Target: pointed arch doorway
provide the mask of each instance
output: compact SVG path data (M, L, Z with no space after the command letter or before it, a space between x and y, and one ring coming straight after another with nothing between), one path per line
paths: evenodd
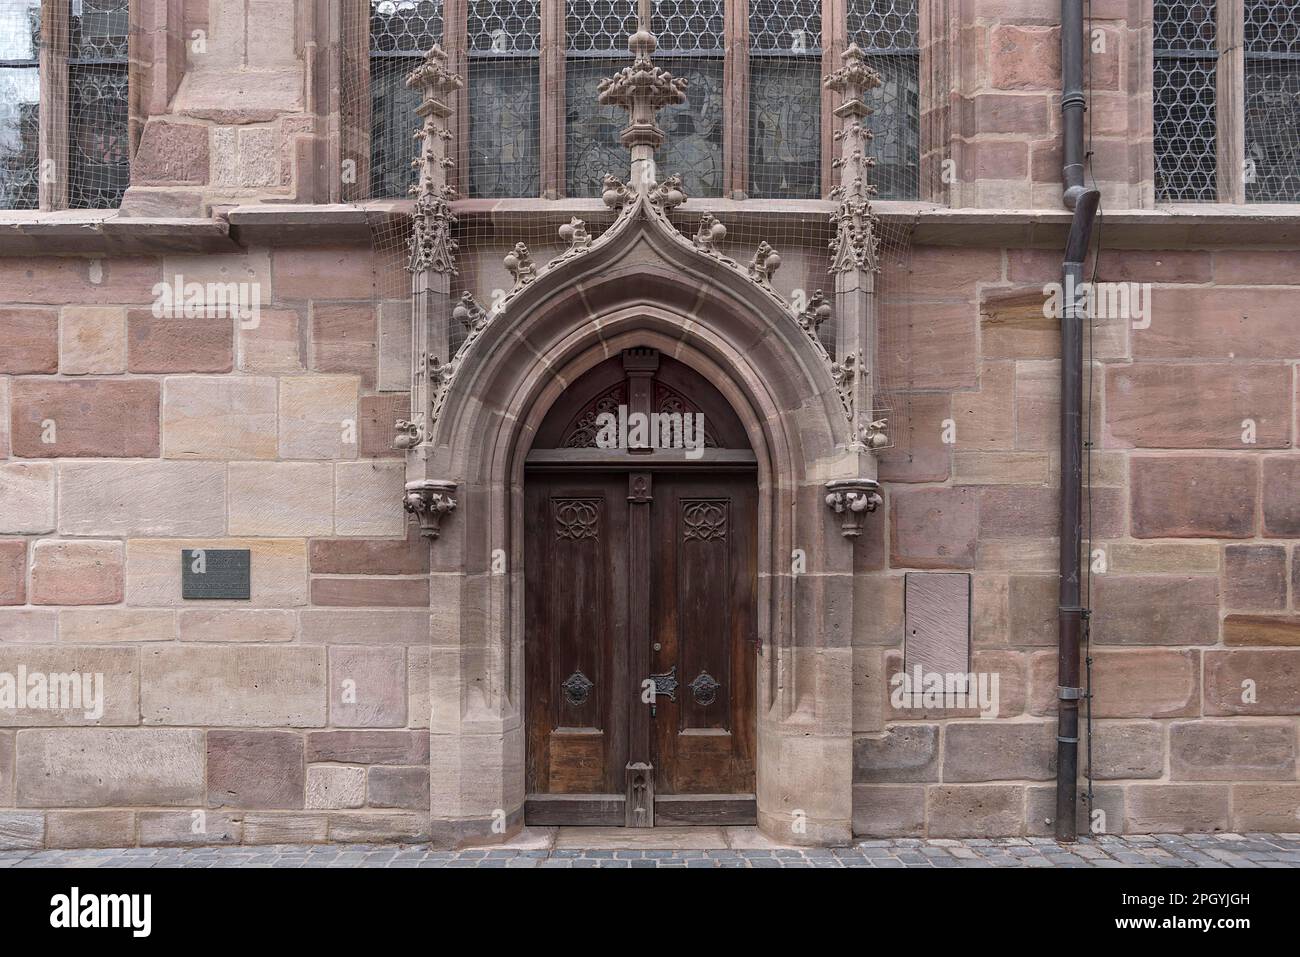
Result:
M649 348L633 348L599 363L568 387L547 413L524 463L526 823L535 824L624 825L755 824L757 468L743 425L717 389L688 366ZM653 427L653 434L637 431L641 422ZM599 432L613 422L618 432Z

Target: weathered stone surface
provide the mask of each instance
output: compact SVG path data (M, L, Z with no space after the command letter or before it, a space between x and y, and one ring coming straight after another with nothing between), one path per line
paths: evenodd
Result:
M21 539L0 541L0 605L21 605L26 603L27 553L27 542Z
M240 816L203 809L194 809L174 812L152 811L139 811L140 846L194 846L236 844L240 842L242 823Z
M308 763L326 763L409 765L429 764L429 738L427 733L410 731L362 730L335 731L314 731L307 734L306 750Z
M950 398L947 393L916 393L894 398L895 404L902 407L891 411L889 425L893 446L880 452L877 457L879 478L885 482L938 482L948 479L953 445L943 442L945 421L952 417Z
M1058 638L1058 626L1059 584L1056 576L1028 575L1015 575L1008 578L1007 606L1009 615L1006 642L1014 646L1043 646L1054 645Z
M891 563L895 566L926 568L973 568L979 516L978 498L972 489L958 488L895 489L890 496L893 511L891 518Z
M236 320L232 317L155 318L150 310L132 309L127 313L128 371L135 373L219 373L232 371L234 362L234 335Z
M1093 715L1097 718L1148 718L1192 716L1200 713L1200 651L1193 649L1153 649L1124 650L1093 649ZM1057 663L1055 651L1035 653L1030 662L1030 711L1036 714L1048 714L1056 712Z
M303 539L266 539L216 538L165 539L131 539L127 544L127 603L140 606L178 606L183 604L181 552L196 549L246 549L250 551L250 599L259 608L289 607L307 604L307 567L306 544ZM202 605L189 604L209 611L219 607L244 606L243 602L204 600Z
M357 808L365 805L366 785L366 769L361 767L329 765L308 766L306 784L306 803L308 808L315 809Z
M1292 320L1294 291L1281 289L1237 288L1228 286L1172 285L1159 289L1158 308L1149 328L1133 331L1133 354L1135 359L1193 359L1204 362L1218 360L1291 360L1298 354L1296 329Z
M290 375L302 372L305 368L301 353L299 329L303 319L296 309L270 309L262 307L256 327L249 328L241 324L237 331L238 367L240 371L259 374L275 374Z
M0 534L40 534L52 531L55 523L55 466L43 463L0 463L0 501L6 506L0 509Z
M275 458L277 453L277 392L275 379L254 377L187 377L167 377L163 391L163 456L167 458L232 460Z
M1264 459L1262 485L1263 531L1268 536L1300 537L1300 457L1290 456L1271 456Z
M962 453L958 452L953 458L953 481L962 485L1006 484L1011 485L1044 484L1049 480L1051 459L1047 452L988 452Z
M17 801L23 807L201 806L204 798L203 754L205 737L201 731L185 729L78 729L27 729L18 735L17 768Z
M377 364L377 322L374 305L369 302L337 303L317 303L312 309L312 369L321 372L349 373L359 376L367 389L374 387Z
M1015 410L1016 448L1056 452L1059 446L1060 402L1060 363L1058 359L1044 360L1024 360L1016 363L1015 392ZM1084 433L1094 436L1102 435L1102 375L1099 369L1091 374L1084 369L1084 385L1091 384L1091 398L1085 395L1084 400L1091 412L1091 421L1083 420ZM1059 351L1059 321L1054 319L1050 323L1057 353Z
M287 642L295 639L297 628L296 615L291 611L225 608L186 608L179 612L179 638L183 641L210 642Z
M1162 457L1134 456L1130 461L1132 532L1137 538L1182 537L1243 538L1253 535L1256 525L1256 490L1258 479L1258 465L1251 457L1189 456Z
M1055 727L1051 722L1009 723L990 721L948 723L944 731L944 753L943 778L945 782L993 781L1001 780L1047 780L1055 774Z
M335 465L335 535L400 536L406 533L407 517L402 505L405 480L405 461L366 461L340 462Z
M226 521L226 468L218 463L160 462L98 462L91 464L68 463L60 466L59 532L66 535L126 536L133 535L182 535L207 536L224 534Z
M159 450L159 384L149 380L96 380L74 381L31 379L16 379L11 387L11 442L14 455L32 458L97 457L156 457Z
M1099 721L1094 723L1090 746L1093 777L1102 780L1160 778L1164 770L1164 727L1155 721ZM1081 765L1086 766L1087 749L1081 747Z
M374 843L383 842L420 843L430 841L432 836L429 813L393 812L343 812L329 815L329 841L334 842L345 842Z
M1099 644L1140 645L1210 645L1218 643L1219 623L1218 578L1209 576L1131 576L1106 574L1093 577L1093 605L1095 612L1091 625L1092 639Z
M379 339L377 388L381 391L408 392L410 388L411 356L411 304L409 299L393 301L384 301L379 304L379 320L378 331Z
M109 374L126 372L126 310L120 307L92 307L66 306L62 311L60 321L60 370L64 375Z
M8 730L0 730L0 807L11 807L14 802L14 760L15 732Z
M141 185L195 185L208 183L209 165L208 128L205 124L177 122L152 116L146 123L132 166L132 181Z
M9 429L10 412L9 405L9 378L0 376L0 458L8 458L10 454Z
M330 677L330 721L332 725L342 727L400 727L406 724L407 690L406 681L406 653L404 648L372 648L332 647L329 651Z
M1280 649L1236 649L1225 651L1205 651L1205 715L1276 715L1291 716L1300 713L1300 650Z
M141 671L141 713L145 724L166 725L253 727L323 727L326 709L324 649L316 647L242 645L230 647L210 646L150 647L144 650Z
M1050 89L1059 76L1060 52L1059 30L1042 27L1026 27L1002 25L994 28L991 34L990 64L992 68L992 87L1005 90L1028 89L1034 90Z
M295 843L324 843L327 835L327 818L325 814L293 813L254 813L244 815L243 840L245 844L261 845Z
M341 299L368 300L372 299L375 282L371 252L352 245L330 247L322 246L279 247L272 250L273 279L277 298L283 300Z
M951 394L952 420L955 427L955 449L962 451L1008 450L1015 447L1016 424L1014 410L1015 378L1015 364L1010 362L992 362L981 365L978 391L972 393L960 392ZM943 427L940 421L938 430L942 439Z
M896 725L887 729L882 736L854 737L854 783L900 783L931 782L939 780L939 725Z
M1081 787L1077 797L1077 832L1080 836L1119 833L1124 829L1124 787L1102 785L1094 788L1093 812L1090 816L1085 789ZM1055 786L1028 786L1026 790L1026 835L1033 837L1055 837L1056 791Z
M20 669L27 674L27 692L24 700L16 700L2 712L3 725L14 727L39 727L135 725L139 723L138 699L139 677L138 652L131 648L73 647L0 644L0 672L14 676L16 695Z
M1224 603L1227 608L1254 610L1281 610L1287 607L1287 578L1286 549L1279 545L1229 545L1224 548Z
M56 642L57 622L57 613L52 610L25 608L2 608L0 612L0 642L9 643L49 644Z
M1270 832L1293 833L1300 824L1300 784L1240 784L1232 787L1232 804L1231 827L1235 833Z
M379 457L400 458L406 454L393 446L397 422L411 419L409 394L384 394L362 397L360 401L358 457L373 458Z
M0 849L37 849L42 847L45 823L43 814L27 812L0 812Z
M852 828L855 836L868 837L882 837L919 836L924 833L926 800L924 786L900 786L854 785Z
M52 848L94 848L127 847L135 845L135 813L129 810L87 810L83 811L49 811L46 815L45 846Z
M411 530L405 539L314 539L309 542L310 571L314 574L415 575L429 573L429 541Z
M314 578L311 587L312 603L316 605L333 606L402 606L429 607L428 579L338 578Z
M919 390L968 390L976 388L978 379L977 310L973 302L928 302L912 303L913 311L923 311L926 317L925 324L912 326L907 349L889 355L881 372L882 381L906 382L909 388Z
M1220 546L1214 543L1176 542L1111 542L1104 546L1108 572L1125 574L1198 573L1218 574L1220 570Z
M1125 831L1129 833L1171 833L1223 831L1227 829L1229 816L1229 787L1225 785L1177 785L1151 784L1131 786L1127 789Z
M60 641L67 644L95 644L164 641L174 641L177 636L176 614L170 610L115 608L99 608L89 609L65 608L58 612Z
M289 536L331 535L334 527L334 483L333 466L329 463L266 462L262 463L231 463L229 467L230 499L229 532L236 535Z
M407 649L408 685L408 726L412 728L429 729L431 720L431 647L411 647Z
M0 309L0 342L5 342L5 349L0 355L0 374L47 374L58 372L58 311L50 309L20 308L6 307ZM6 298L13 294L8 287L1 283Z
M289 376L280 378L279 420L279 453L283 459L349 459L357 457L358 439L358 379L353 376L316 375L312 376Z
M1235 614L1226 616L1223 625L1223 643L1228 646L1271 646L1300 647L1300 615L1255 615Z
M32 555L32 604L83 605L114 604L123 600L123 549L120 541L68 541L46 540L35 543Z
M1190 781L1294 780L1296 773L1296 729L1292 721L1257 722L1218 720L1173 722L1170 727L1170 763L1172 779Z
M981 837L991 834L1007 836L1024 833L1024 787L1008 785L944 785L927 788L927 833L929 837Z
M304 610L299 614L302 641L313 643L369 645L427 645L430 639L430 615L424 610Z
M1229 363L1201 364L1136 363L1132 365L1110 366L1106 371L1106 446L1185 449L1291 448L1291 366ZM1247 443L1243 422L1253 422L1253 434ZM1196 401L1187 401L1187 396L1196 396Z
M368 804L373 807L394 808L413 810L428 810L430 805L429 772L427 767L400 767L376 766L368 770Z
M161 279L160 259L153 257L130 256L98 257L52 255L33 257L5 257L0 260L0 287L7 301L62 306L72 303L97 304L151 303L154 298L153 287Z
M213 807L294 809L304 807L305 770L303 737L299 733L283 731L233 731L211 730L207 736L207 803Z

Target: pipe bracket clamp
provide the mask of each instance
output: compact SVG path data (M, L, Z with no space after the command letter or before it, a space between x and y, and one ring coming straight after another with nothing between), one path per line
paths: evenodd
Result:
M1085 698L1084 689L1077 687L1072 687L1058 686L1058 698L1061 700L1077 700Z

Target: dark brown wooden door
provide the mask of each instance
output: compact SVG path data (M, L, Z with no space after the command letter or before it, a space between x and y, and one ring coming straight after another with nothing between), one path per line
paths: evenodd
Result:
M656 823L752 822L754 779L756 489L753 473L561 471L528 474L525 497L525 605L528 819L534 823L623 824L629 763L653 764ZM644 681L654 676L660 691L651 706L643 694Z

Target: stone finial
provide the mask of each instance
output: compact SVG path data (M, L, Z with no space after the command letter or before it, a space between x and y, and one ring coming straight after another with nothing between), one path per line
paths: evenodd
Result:
M840 200L839 208L829 217L837 232L829 245L833 257L830 271L834 273L857 269L873 272L879 271L877 221L871 210L870 200L877 192L869 180L876 160L868 154L873 135L866 122L874 109L866 102L870 92L882 84L881 75L867 64L863 51L855 44L851 44L842 56L844 66L824 78L824 87L840 94L841 102L834 112L843 123L833 136L840 145L840 154L832 163L838 174L838 183L830 190L830 198Z
M421 143L418 154L412 165L418 172L417 181L410 189L416 200L412 216L412 232L408 241L408 270L414 273L427 270L455 275L456 242L451 236L451 227L456 221L448 202L455 194L447 182L447 170L455 164L448 152L452 135L446 122L452 111L446 96L463 86L462 77L446 69L446 53L435 43L420 65L407 76L405 85L421 93L422 100L416 111L423 121L413 136Z
M629 112L629 125L621 133L621 144L633 150L640 145L656 150L664 142L664 132L656 126L656 113L664 107L685 102L686 78L677 78L651 61L658 42L649 31L639 28L629 39L629 50L634 58L633 64L622 69L612 77L601 80L598 87L598 101L602 104L622 107Z
M874 111L864 100L869 91L882 85L882 76L866 63L864 51L855 43L851 43L841 56L844 66L823 78L823 87L841 94L842 103L834 112L839 117L850 116L867 117Z

